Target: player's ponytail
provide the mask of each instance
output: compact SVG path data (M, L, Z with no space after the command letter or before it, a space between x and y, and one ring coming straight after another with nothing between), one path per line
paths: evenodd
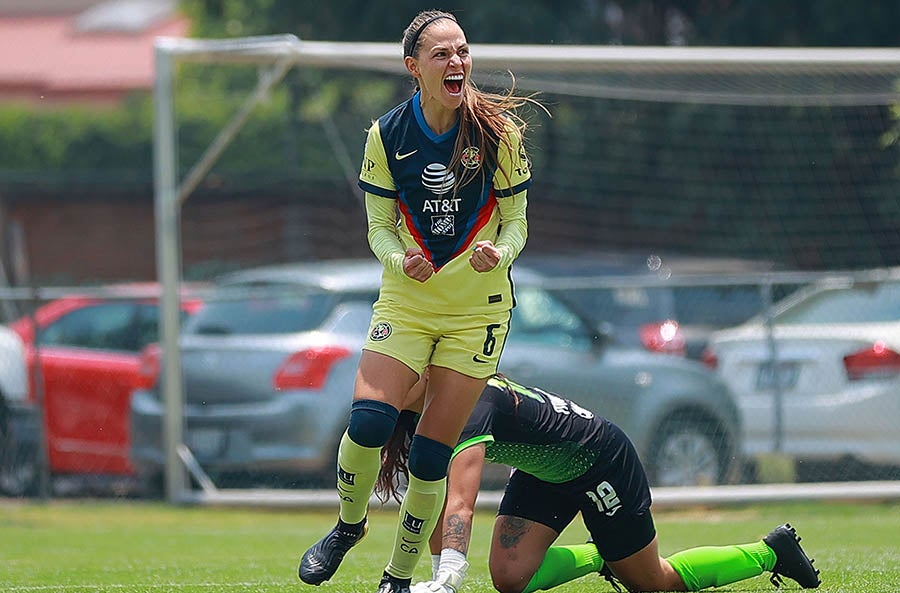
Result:
M381 466L375 487L375 495L383 504L393 497L399 503L402 498L399 491L401 479L408 480L408 462L411 442L418 422L419 414L409 410L402 410L392 434L382 449L381 458Z

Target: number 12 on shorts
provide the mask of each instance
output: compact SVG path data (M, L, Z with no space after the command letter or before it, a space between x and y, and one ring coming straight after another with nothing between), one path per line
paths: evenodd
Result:
M613 487L606 480L596 486L595 490L589 490L585 492L586 496L595 503L599 511L611 517L621 508L621 503L619 498Z

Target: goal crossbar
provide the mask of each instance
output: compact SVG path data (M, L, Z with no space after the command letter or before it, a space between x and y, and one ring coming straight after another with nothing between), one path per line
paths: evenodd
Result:
M900 48L787 48L558 45L472 44L472 53L480 69L505 70L514 62L517 72L589 72L632 71L689 72L700 73L707 71L739 73L774 67L792 72L822 73L837 72L878 73L896 72L900 64ZM216 63L271 63L274 59L287 57L296 63L322 67L382 70L392 72L403 72L400 45L394 43L303 41L293 35L269 36L218 40L179 38L158 38L157 48L181 61Z

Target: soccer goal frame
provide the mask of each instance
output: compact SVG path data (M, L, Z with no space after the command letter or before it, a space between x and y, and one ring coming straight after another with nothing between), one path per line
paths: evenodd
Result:
M252 114L253 110L292 68L305 67L376 71L404 74L399 44L382 43L303 41L291 34L216 40L207 39L159 38L155 45L154 121L154 198L157 272L161 288L160 338L163 349L163 372L159 382L165 401L164 441L166 498L173 503L197 502L264 503L267 498L258 492L247 496L219 493L184 445L183 392L179 343L181 265L180 210ZM539 78L543 74L610 72L722 73L737 74L772 70L802 74L849 73L900 74L900 48L763 48L657 47L473 44L472 51L484 81L499 80L514 71L519 88L538 91L557 83L556 92L589 93L593 90ZM252 65L260 69L258 83L229 122L224 126L183 180L178 177L175 101L175 68L182 62ZM863 485L845 484L815 487L720 487L654 494L657 502L679 504L810 499L841 496L856 498L900 498L900 482L868 483ZM881 104L899 99L896 89L877 95L830 98L834 102L872 101ZM275 503L318 504L320 496L294 498L280 493L269 500ZM199 494L187 488L188 471L202 484ZM760 100L736 95L712 100L739 102ZM605 89L615 99L616 89Z

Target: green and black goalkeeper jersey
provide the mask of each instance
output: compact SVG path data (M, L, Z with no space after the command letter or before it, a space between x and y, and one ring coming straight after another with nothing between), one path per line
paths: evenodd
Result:
M504 378L495 377L490 379L462 433L454 454L478 443L486 443L486 461L508 465L551 483L561 483L577 478L587 471L598 459L605 442L609 424L607 420L560 396L532 387L524 387Z

